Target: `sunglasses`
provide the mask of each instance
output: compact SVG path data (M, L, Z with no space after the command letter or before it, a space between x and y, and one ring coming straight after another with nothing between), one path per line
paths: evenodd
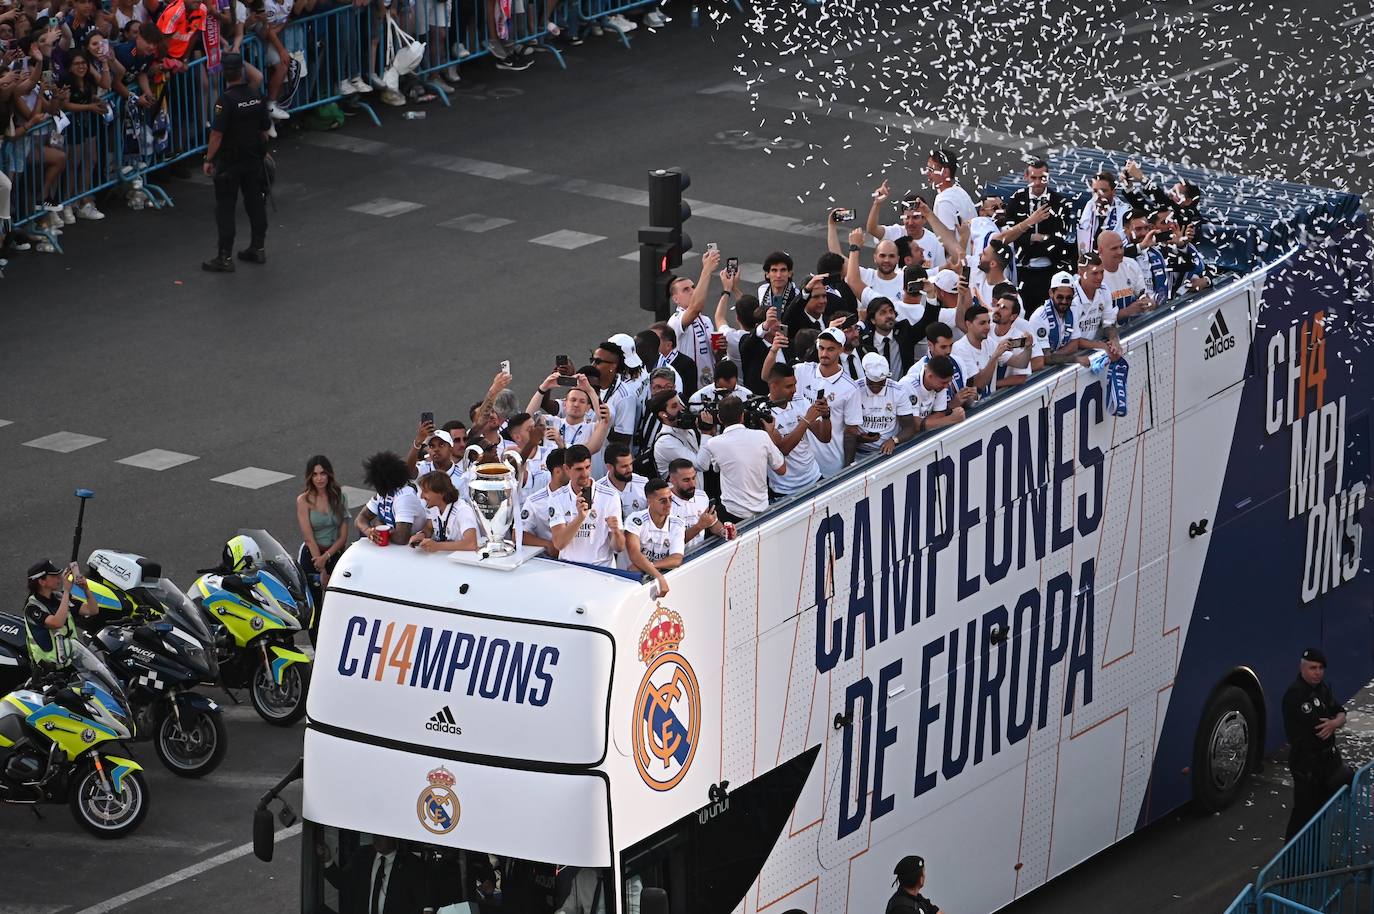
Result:
M594 365L603 365L601 364L612 365L616 363L613 360L603 359L594 356L590 359L590 363Z
M1072 295L1055 295L1051 297L1054 302L1062 304L1070 303L1074 300Z

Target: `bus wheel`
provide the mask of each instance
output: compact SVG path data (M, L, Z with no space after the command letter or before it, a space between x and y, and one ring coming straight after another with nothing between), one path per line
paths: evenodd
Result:
M1226 808L1236 800L1252 767L1258 736L1258 715L1250 696L1239 687L1227 685L1215 693L1202 716L1195 740L1193 773L1195 801L1203 811L1216 812Z

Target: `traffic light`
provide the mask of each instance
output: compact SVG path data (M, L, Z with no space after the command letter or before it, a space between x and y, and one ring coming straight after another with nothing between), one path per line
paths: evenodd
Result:
M689 176L679 168L654 169L648 173L650 225L639 230L641 276L640 287L640 304L642 309L655 313L660 321L669 315L668 286L672 270L681 265L684 253L691 249L691 239L683 230L683 225L691 214L690 206L682 199L682 192L691 185Z

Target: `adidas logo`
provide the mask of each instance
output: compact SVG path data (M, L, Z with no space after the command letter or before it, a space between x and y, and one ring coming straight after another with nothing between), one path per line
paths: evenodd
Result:
M458 735L462 735L462 728L458 726L450 708L446 705L432 716L424 727L428 730Z
M1228 328L1221 310L1218 310L1213 316L1204 347L1204 361L1220 355L1235 346L1235 338Z

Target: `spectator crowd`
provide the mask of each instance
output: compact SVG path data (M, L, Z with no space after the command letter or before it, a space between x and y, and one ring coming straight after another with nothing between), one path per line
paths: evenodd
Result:
M564 50L582 44L585 36L661 27L670 20L652 4L632 11L581 21L574 1L548 0L512 5L501 0L85 0L0 0L0 258L23 251L55 252L55 239L77 221L105 218L89 191L107 185L111 175L119 175L118 191L138 210L150 201L141 175L164 163L185 178L190 168L175 160L205 144L208 118L221 54L233 51L247 55L249 87L267 94L274 138L277 123L289 119L299 86L305 85L310 99L340 98L346 107L370 94L393 107L436 100L435 92L451 93L459 80L458 63L485 51L501 70L526 70L540 51ZM313 116L338 125L344 114L336 108ZM411 42L413 54L402 67L397 47ZM355 13L344 17L324 15L351 6ZM393 47L392 26L404 37Z
M928 191L907 193L896 202L894 223L889 183L876 188L863 228L850 210L831 210L827 246L810 275L800 277L792 254L777 250L763 259L764 282L745 290L734 259L708 245L697 276L675 275L668 288L670 316L635 333L614 333L595 343L586 358L553 353L547 375L521 386L504 367L464 416L437 425L427 413L406 446L372 455L365 464L367 483L376 493L354 522L371 539L436 551L479 549L482 525L466 497L477 467L518 453L521 541L565 560L643 573L667 593L664 573L712 538L732 538L738 524L864 460L879 459L924 432L965 421L972 406L1053 366L1077 362L1110 372L1125 365L1120 326L1210 284L1212 273L1196 246L1202 189L1182 182L1164 188L1132 161L1120 174L1097 174L1085 205L1054 188L1046 161L1028 160L1022 186L1006 199L988 194L975 201L962 186L955 154L936 149L925 163Z

